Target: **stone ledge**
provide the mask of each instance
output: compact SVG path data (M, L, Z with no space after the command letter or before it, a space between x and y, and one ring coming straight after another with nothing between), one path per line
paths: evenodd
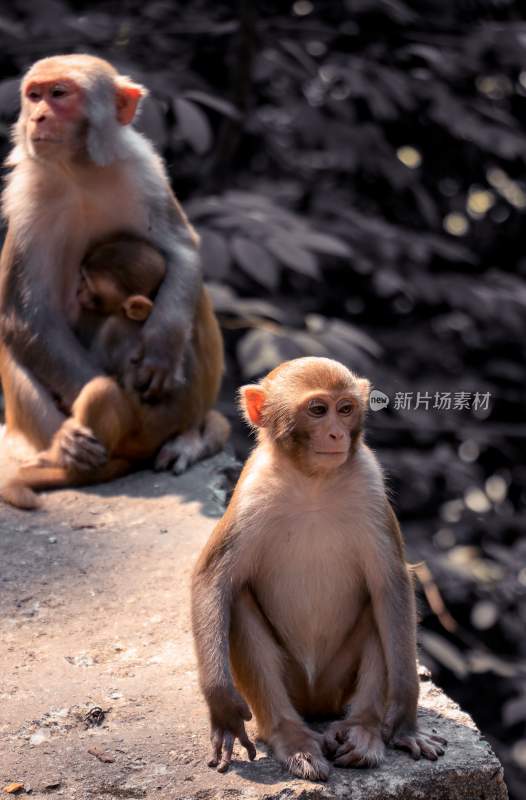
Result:
M240 749L229 773L222 776L207 768L208 736L205 706L198 692L188 613L188 578L197 553L208 536L221 510L222 491L220 470L232 464L226 455L201 464L181 478L144 472L103 487L45 495L42 511L30 514L0 507L0 694L0 789L12 781L21 781L34 799L99 800L106 798L157 798L173 800L335 798L354 800L505 800L507 796L501 765L471 719L429 681L422 681L420 711L422 725L448 738L446 755L435 763L412 760L407 754L390 751L383 767L368 771L334 769L327 784L313 784L290 778L261 745L255 763L246 762ZM107 712L101 727L85 727L84 716L95 705ZM103 762L89 750L107 755L113 761Z

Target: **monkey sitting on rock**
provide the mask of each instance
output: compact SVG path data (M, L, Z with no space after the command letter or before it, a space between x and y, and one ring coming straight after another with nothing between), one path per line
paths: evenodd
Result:
M416 661L416 619L414 594L397 519L389 503L378 459L363 441L363 424L370 384L334 360L308 357L282 363L259 384L241 388L241 404L248 423L257 431L258 444L244 467L230 503L199 558L192 579L192 620L201 687L210 712L212 753L209 765L224 773L229 766L236 737L254 759L256 751L244 727L254 712L260 737L269 743L277 759L294 775L312 780L327 780L331 761L338 767L372 767L383 761L386 745L407 750L413 758L436 759L444 753L445 739L419 730L416 717L419 688ZM320 716L341 717L322 734L309 727L307 719Z
M103 482L128 473L138 463L145 461L161 447L166 438L180 434L169 447L180 446L175 471L183 471L188 463L218 452L228 438L230 427L223 415L210 409L216 398L221 377L222 353L221 335L206 291L202 292L179 387L160 402L146 404L130 382L129 358L137 345L143 325L154 309L154 298L165 275L165 260L155 248L140 239L125 236L111 239L93 248L82 263L78 294L79 314L76 326L80 335L89 327L90 353L106 375L94 378L83 388L72 407L72 414L55 435L48 450L40 453L35 463L22 466L17 473L0 491L4 500L20 508L35 508L38 504L34 491ZM85 461L80 467L74 458L69 461L65 428L73 441L78 432L85 438ZM107 450L108 462L101 466L96 462L101 444ZM89 441L94 447L94 463L89 463Z
M13 130L13 148L6 161L9 171L2 197L2 212L8 228L0 259L0 376L5 401L6 443L20 435L39 451L49 449L52 439L63 460L79 471L98 466L106 477L110 472L107 450L90 429L64 425L81 393L93 379L105 377L86 340L80 341L73 330L82 259L96 244L124 234L142 239L158 250L164 260L164 275L151 314L141 327L130 356L129 380L144 401L171 404L188 356L188 343L196 329L208 330L210 338L205 342L202 369L206 386L201 408L216 390L223 365L222 347L216 321L207 327L211 312L203 288L196 236L171 189L164 163L149 140L132 127L146 90L99 57L77 53L40 59L27 71L21 82L21 111ZM184 454L180 434L191 430L181 427L171 441L167 432L157 463L160 469L192 462L200 447L194 426ZM154 434L149 456L154 456L159 445ZM198 396L199 386L189 388L186 398ZM183 407L181 417L188 416L189 410Z

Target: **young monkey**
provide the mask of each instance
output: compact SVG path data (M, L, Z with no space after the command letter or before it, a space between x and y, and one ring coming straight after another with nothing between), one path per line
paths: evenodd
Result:
M404 558L403 543L397 520L388 501L380 465L361 437L370 384L337 362L323 358L299 358L280 365L259 384L241 388L241 403L247 422L257 430L258 443L243 470L229 506L201 554L194 571L192 589L192 619L201 686L210 711L212 755L209 765L227 771L236 737L253 760L256 751L244 728L254 712L260 735L293 775L313 780L327 780L331 759L337 767L375 767L383 758L386 744L435 761L444 751L445 739L419 731L416 717L419 686L416 664L416 620L413 588ZM323 736L308 727L306 717L344 716L330 725Z
M143 325L153 310L154 296L164 277L166 261L157 250L142 240L127 236L112 239L95 247L82 262L77 299L80 308L76 329L79 336L87 334L92 355L107 377L97 377L87 384L73 404L71 417L67 419L47 450L39 454L35 463L21 467L13 478L0 491L3 500L22 508L35 508L38 504L33 489L49 489L107 481L129 472L133 464L152 457L168 437L181 432L180 472L186 468L185 458L202 458L220 450L229 435L229 424L221 414L209 409L215 400L220 380L210 381L208 359L222 362L221 338L207 293L203 291L198 308L197 321L184 366L188 374L180 376L181 388L165 401L151 405L144 403L131 385L130 357L137 346ZM87 442L92 436L95 449L104 444L110 456L107 464L101 467L80 469L64 460L64 427L70 427L72 437L79 429ZM204 419L203 434L197 432ZM196 452L191 452L194 438Z
M137 345L141 326L149 317L154 305L153 299L165 275L165 261L160 252L142 240L127 236L110 240L93 248L82 262L77 296L80 312L75 331L81 338L86 329L90 329L90 351L107 374L116 378L122 386L131 389L129 355ZM95 334L92 329L95 323Z

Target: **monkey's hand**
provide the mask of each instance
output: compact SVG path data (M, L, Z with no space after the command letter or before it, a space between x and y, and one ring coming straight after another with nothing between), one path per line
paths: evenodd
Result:
M130 361L131 365L131 382L133 386L145 402L154 402L170 395L179 384L183 383L183 361L185 353L186 337L183 331L178 336L170 338L149 334L144 328L141 333L141 341L132 354ZM126 385L130 383L128 378Z
M421 756L435 762L438 757L444 755L444 748L447 744L447 740L439 736L419 731L416 724L407 720L406 708L399 702L393 701L388 703L382 729L382 735L385 742L394 748L407 750L414 760L419 760Z
M105 447L94 435L90 428L83 426L73 418L69 418L63 424L53 439L52 450L56 454L58 463L68 469L86 471L99 468L108 461L108 453Z
M248 706L236 689L218 686L205 692L210 712L212 753L207 765L216 769L221 773L226 772L230 766L234 742L237 737L247 751L250 761L256 757L256 748L249 738L245 729L244 722L250 720L252 716Z

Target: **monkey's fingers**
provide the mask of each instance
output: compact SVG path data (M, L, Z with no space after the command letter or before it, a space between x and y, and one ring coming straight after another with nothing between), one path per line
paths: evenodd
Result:
M101 442L95 437L90 429L79 425L65 432L60 444L61 457L66 466L73 467L80 469L90 469L102 466L107 462L108 458L107 450Z
M223 732L219 730L214 730L211 736L212 747L212 751L211 756L207 763L209 767L213 768L217 767L221 759L221 755L223 743Z
M402 736L395 737L391 743L393 747L408 751L414 760L419 760L422 754L421 750L415 737L411 735L400 735Z
M140 393L144 396L147 392L151 382L152 378L152 370L148 367L143 364L143 365L136 369L134 379L134 388Z
M322 746L325 753L329 758L333 758L341 745L345 743L348 735L348 725L346 725L344 721L331 724L325 732L322 743Z
M248 737L244 724L242 724L240 730L238 737L242 746L246 749L250 761L254 760L257 754L256 748L252 741Z
M165 385L169 385L170 382L166 373L163 370L151 371L151 377L148 385L142 393L143 399L146 401L150 401L159 397L165 392Z
M228 769L230 765L233 751L234 742L235 736L228 732L224 734L223 745L223 750L221 760L217 767L217 771L221 773L225 773Z
M252 718L252 714L248 705L242 697L239 697L238 705L238 709L240 714L244 721L250 721ZM244 730L244 725L243 728Z
M371 765L366 756L360 751L355 752L354 746L342 753L334 759L334 765L337 767L349 768L347 767L360 768L365 768Z
M436 735L429 735L429 737L428 738L444 746L447 746L448 742L446 738Z
M336 736L333 732L328 731L325 736L323 742L323 749L326 755L330 758L332 758L338 749L339 745Z

